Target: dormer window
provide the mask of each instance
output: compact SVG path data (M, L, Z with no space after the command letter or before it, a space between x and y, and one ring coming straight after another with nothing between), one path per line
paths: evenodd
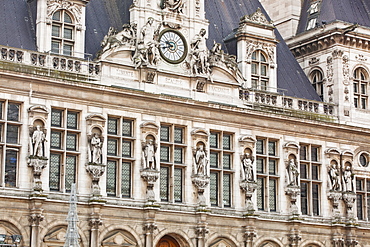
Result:
M318 95L320 96L321 100L323 100L324 89L323 82L323 76L322 72L316 69L312 73L311 71L310 77L312 85L315 89Z
M308 12L308 18L307 23L306 30L309 30L315 28L317 25L317 21L320 9L321 2L319 1L312 1L310 6L307 12Z
M52 21L52 30L51 51L52 53L61 54L71 56L73 55L75 29L75 25L72 16L65 10L58 10L53 14Z
M251 84L252 82L252 88L265 91L268 89L269 85L269 80L268 71L269 65L267 61L267 56L260 50L258 50L252 53L251 75L252 74Z
M368 105L368 92L367 94L369 83L369 76L367 72L364 68L357 68L354 72L353 91L354 89L354 106L357 108L366 109L368 108L367 103Z

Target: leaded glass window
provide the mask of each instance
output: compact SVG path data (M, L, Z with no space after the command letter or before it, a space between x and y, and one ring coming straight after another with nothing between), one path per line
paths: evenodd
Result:
M68 111L67 116L67 128L72 129L77 129L78 125L77 122L78 124L78 113L74 112L73 112Z
M14 125L7 125L7 135L6 142L9 143L13 144L17 144L18 142L19 127Z
M210 202L212 206L218 206L218 173L212 172L211 171L210 178Z
M51 134L51 140L50 144L51 148L57 149L61 149L62 147L62 134L63 133L59 132L52 131Z
M72 133L68 133L67 135L66 142L66 149L72 151L76 151L77 149L77 134Z
M122 127L122 135L125 136L129 137L133 136L132 132L133 132L132 130L133 126L133 122L132 120L124 119L123 118Z
M19 114L20 108L20 104L12 103L8 103L8 107L7 118L8 121L19 121Z
M3 114L4 102L1 102L0 100L0 119L3 119Z
M116 116L108 116L108 132L107 147L108 165L110 162L111 170L111 174L109 177L109 188L107 184L107 195L125 198L131 198L132 174L132 158L134 158L134 144L135 140L134 135L134 128L135 120ZM115 174L113 179L113 165ZM108 179L108 173L107 175L107 181ZM112 192L114 187L114 193Z
M170 138L170 132L169 134L170 128L171 127L165 126L161 126L160 131L160 137L161 141L169 142Z
M231 205L231 174L224 174L223 177L223 205L226 207L230 207Z
M279 164L278 151L278 140L262 137L257 139L256 146L256 161L257 183L257 198L258 210L272 212L277 210L277 186L279 178L278 169Z
M185 155L186 151L185 138L185 127L165 123L161 124L160 131L160 152L161 172L161 177L163 171L163 182L161 179L161 200L163 201L179 203L183 202L183 182L184 184L183 175L183 171L185 167Z
M321 164L319 161L319 155L320 147L309 144L300 144L300 174L301 196L301 208L302 214L307 215L320 215L320 190L321 186L320 175L320 170Z
M116 184L117 174L117 170L116 165L117 167L116 161L112 161L108 160L106 170L106 191L108 196L116 196Z
M129 162L124 162L123 161L122 166L121 187L121 191L122 197L130 197L131 195L131 163Z
M231 207L232 203L232 188L231 183L233 175L233 170L232 172L233 164L233 147L232 143L233 139L233 134L227 133L220 131L211 131L209 139L209 144L210 154L209 161L211 172L211 176L213 176L213 185L210 195L211 206L227 207Z
M58 191L60 188L60 175L61 155L59 154L50 153L50 160L49 179L49 186L50 190L53 190Z
M17 173L18 155L18 151L14 150L6 150L5 170L5 186L8 187L16 187L17 185Z
M183 177L182 173L183 169L181 168L175 168L174 171L174 201L177 202L182 202L182 193L183 181Z
M356 204L357 218L360 220L365 220L369 221L370 219L370 179L362 178L361 177L356 179Z
M160 158L161 162L168 162L170 161L170 157L169 154L170 148L167 146L161 146L160 149Z
M71 190L71 186L74 182L75 184L76 174L76 156L68 156L66 157L65 176L65 187L66 191L70 191Z
M132 157L132 142L130 141L123 141L122 146L122 156L125 157Z
M118 119L114 118L108 118L108 134L115 135L117 135L118 131Z
M63 111L61 110L56 109L52 109L51 114L51 126L56 127L62 127L62 118L63 114L62 116Z
M161 167L160 170L160 197L162 201L168 201L169 199L169 167Z
M107 144L107 155L117 156L117 152L118 144L117 146L118 140L116 139L108 139Z

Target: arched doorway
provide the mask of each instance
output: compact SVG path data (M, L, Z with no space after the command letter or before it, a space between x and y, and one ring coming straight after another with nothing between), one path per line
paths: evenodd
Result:
M170 236L165 236L161 238L156 247L180 247L179 243L172 237Z

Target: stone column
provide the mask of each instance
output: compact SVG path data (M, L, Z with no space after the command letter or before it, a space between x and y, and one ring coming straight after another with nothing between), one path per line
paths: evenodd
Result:
M45 199L43 198L32 198L30 204L30 208L31 208L30 212L29 219L31 230L31 232L30 247L39 247L40 245L40 231L39 226L40 228L40 223L44 220L42 205Z
M144 224L143 229L145 236L145 247L154 247L153 238L154 240L154 230L158 229L157 228L157 226L155 222L154 221L152 222L148 222Z
M206 222L207 220L207 214L202 212L200 212L199 214L198 212L199 218L199 220L197 225L195 229L195 231L197 238L197 247L205 247L206 239L206 235L209 231L207 227L208 223Z
M299 242L301 239L301 237L298 230L294 229L290 231L292 232L288 235L288 237L290 244L291 247L297 247L299 246Z
M89 221L89 224L91 228L90 247L98 247L100 246L99 241L99 226L103 225L102 224L102 221L99 214L99 216L92 216Z
M253 242L254 238L258 237L257 236L256 232L255 227L251 226L245 226L244 239L245 237L245 246L248 247L253 247Z

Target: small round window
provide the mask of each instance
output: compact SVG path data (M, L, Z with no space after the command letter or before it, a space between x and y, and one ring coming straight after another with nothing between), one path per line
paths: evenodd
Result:
M369 159L367 154L363 153L359 156L359 161L361 166L366 167L367 167L369 163Z

